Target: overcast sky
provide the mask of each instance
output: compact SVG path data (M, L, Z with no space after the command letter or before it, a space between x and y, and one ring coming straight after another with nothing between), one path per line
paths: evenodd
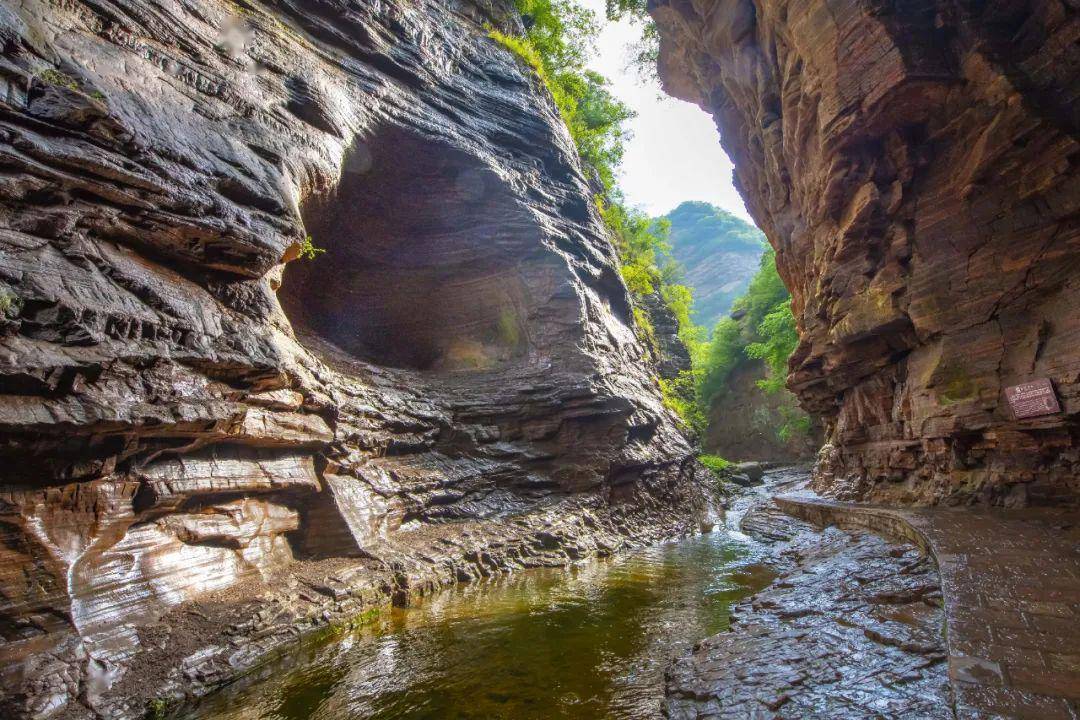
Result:
M605 23L591 67L611 80L613 93L638 113L637 117L628 124L634 135L627 146L619 182L629 202L653 215L665 214L684 200L705 200L748 220L749 216L732 182L732 164L720 147L718 134L711 117L696 106L661 95L658 84L644 84L633 69L627 70L628 45L635 41L640 31L628 21ZM577 0L580 4L596 12L599 18L604 18L604 0Z

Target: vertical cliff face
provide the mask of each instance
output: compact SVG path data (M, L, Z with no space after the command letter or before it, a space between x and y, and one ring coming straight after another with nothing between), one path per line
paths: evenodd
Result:
M159 627L150 642L145 629L175 605L252 582L287 591L289 569L347 557L357 570L333 592L311 579L291 617L324 623L324 600L346 613L357 584L396 596L510 567L558 562L689 527L689 510L700 506L688 447L665 411L632 329L628 298L569 137L539 83L483 31L483 23L516 24L502 2L159 2L51 3L27 0L0 7L0 550L0 626L4 713L48 715L93 707L113 718L142 712L136 700L161 684L224 678L259 655L235 640L253 632L267 649L263 612L221 636L212 624L186 634ZM134 680L128 668L154 652L165 669L143 662ZM307 237L325 253L301 260Z
M921 502L1075 502L1080 493L1080 206L1079 17L1075 6L1062 2L823 2L795 0L658 0L651 9L661 31L661 73L668 91L713 113L749 208L777 250L778 268L792 292L802 340L790 363L789 384L808 410L824 417L830 440L818 469L818 486L841 496ZM1048 377L1061 401L1062 412L1017 421L1005 400L1005 387Z
M760 360L751 360L739 364L732 370L725 383L725 390L712 399L709 409L709 422L702 441L703 449L707 452L734 461L811 462L821 446L820 428L815 425L806 428L793 426L793 418L802 415L793 396L787 392L768 393L757 384L768 377L768 368ZM781 435L781 431L786 425L789 429Z

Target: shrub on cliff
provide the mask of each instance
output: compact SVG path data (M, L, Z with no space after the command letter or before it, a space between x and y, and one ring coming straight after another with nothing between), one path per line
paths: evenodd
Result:
M298 256L300 259L313 260L327 251L323 248L319 247L315 245L312 237L309 233L301 243Z
M680 282L681 269L672 257L669 238L670 224L665 220L654 220L641 211L625 207L616 196L615 200L600 200L598 204L605 223L612 234L620 259L622 276L633 296L642 297L659 292L661 299L674 315L678 323L681 339L687 344L703 335L702 329L694 326L690 318L693 299L691 289Z
M607 192L613 191L615 182L615 171L622 159L625 135L624 122L634 116L633 112L609 92L606 78L586 68L588 53L599 31L597 19L591 12L567 0L515 0L516 7L529 21L524 37L513 37L490 28L488 35L512 52L533 69L548 88L585 164L600 180Z

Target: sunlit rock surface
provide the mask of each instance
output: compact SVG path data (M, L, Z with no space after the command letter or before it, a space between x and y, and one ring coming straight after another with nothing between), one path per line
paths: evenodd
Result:
M484 22L516 29L505 2L115 2L58 4L27 0L0 6L0 628L0 715L141 716L150 697L204 692L312 627L349 618L370 604L513 568L554 564L689 530L701 501L687 444L671 422L631 327L629 302L585 179L555 108L515 58L486 37ZM273 587L275 601L253 617L248 601ZM312 260L297 259L307 237L326 252ZM213 616L197 606L213 597Z
M791 362L790 385L807 409L824 417L830 441L817 481L820 491L870 500L1006 504L1077 502L1080 461L1080 150L1078 10L1067 2L819 2L815 0L657 0L649 4L661 34L660 70L667 91L705 107L716 119L748 208L776 248L778 268L792 292L802 340ZM1003 389L1038 377L1052 380L1064 411L1023 421L1013 420Z

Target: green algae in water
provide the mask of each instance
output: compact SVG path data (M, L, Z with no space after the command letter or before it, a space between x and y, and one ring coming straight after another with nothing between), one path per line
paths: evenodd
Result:
M413 608L385 610L375 621L329 644L312 648L262 674L262 680L212 697L191 716L206 720L343 720L348 718L433 720L649 718L659 716L665 666L695 642L728 627L730 604L767 585L772 574L754 563L749 548L719 533L652 548L628 556L561 569L533 570L482 583L460 586L425 599Z

